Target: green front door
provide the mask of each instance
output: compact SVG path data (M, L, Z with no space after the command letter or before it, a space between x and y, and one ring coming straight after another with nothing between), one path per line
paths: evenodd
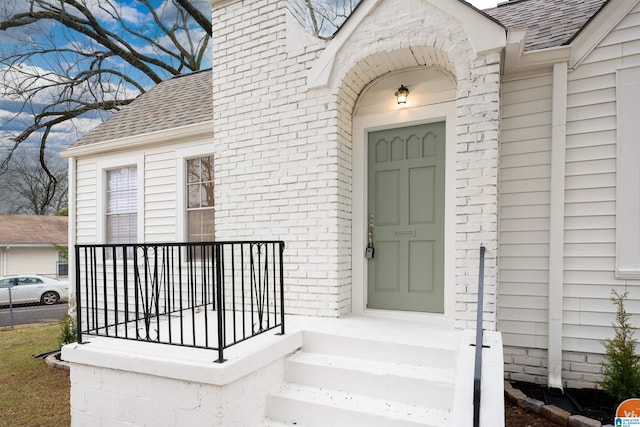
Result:
M368 229L374 248L373 258L368 258L368 293L367 306L371 308L444 313L444 206L445 122L440 122L374 132L368 134Z

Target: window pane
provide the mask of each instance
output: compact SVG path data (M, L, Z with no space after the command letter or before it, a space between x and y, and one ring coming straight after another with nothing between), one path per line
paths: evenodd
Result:
M201 181L213 181L213 156L210 156L201 158Z
M187 182L190 183L199 182L201 174L200 167L200 163L201 165L200 159L192 159L187 161Z
M188 195L188 208L195 208L200 207L200 184L190 184L187 189Z
M137 188L136 167L127 167L118 169L107 171L107 206L106 225L107 243L136 243L137 237Z
M137 207L136 174L136 167L130 167L107 171L107 213L135 212Z
M200 207L214 207L214 192L213 194L214 187L212 182L206 182L201 184L200 190Z
M136 243L137 232L136 232L137 214L133 213L134 214L129 214L109 215L107 218L107 227L108 243Z
M201 210L190 211L188 214L188 241L193 242L214 241L215 231L213 210L209 209Z

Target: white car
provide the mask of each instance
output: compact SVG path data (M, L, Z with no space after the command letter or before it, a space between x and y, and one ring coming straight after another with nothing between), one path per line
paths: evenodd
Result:
M64 282L54 279L38 275L18 275L16 276L8 276L0 278L0 305L10 305L9 292L11 292L11 304L38 303L48 305L55 304L68 298L68 282Z

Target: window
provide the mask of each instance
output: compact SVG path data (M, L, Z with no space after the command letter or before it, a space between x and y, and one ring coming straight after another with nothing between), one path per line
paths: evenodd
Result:
M135 243L137 240L137 185L136 166L131 166L107 171L106 176L107 183L106 192L106 243Z
M187 214L187 240L190 242L202 242L214 240L214 192L213 169L213 156L208 156L187 160Z

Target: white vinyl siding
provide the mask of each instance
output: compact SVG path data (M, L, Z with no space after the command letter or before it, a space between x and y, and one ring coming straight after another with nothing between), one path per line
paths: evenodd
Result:
M602 340L611 337L614 308L610 300L611 290L631 290L627 310L633 314L640 314L640 281L616 279L616 240L617 90L617 74L619 70L640 66L640 7L636 7L568 76L565 172L563 306L563 351L603 354ZM547 343L548 255L549 192L551 117L551 75L516 78L506 76L502 86L503 112L501 139L500 267L499 328L502 332L505 346L546 349ZM637 315L631 321L640 323Z
M97 187L97 166L94 159L87 160L79 159L76 164L76 192L75 196L76 206L75 224L76 230L76 242L80 244L92 243L96 243L98 238L97 227L98 222L97 210L98 195L101 194Z
M504 346L519 346L531 348L547 348L547 313L549 238L549 203L551 131L551 115L552 75L544 75L504 81L502 87L502 111L500 161L500 205L499 288L498 329L502 332Z
M144 199L145 229L145 242L161 242L176 241L177 237L176 228L177 207L176 182L175 150L171 147L166 147L162 150L149 150L145 156Z
M183 230L185 221L181 216L186 216L184 197L185 179L180 177L185 167L177 167L180 162L186 163L185 157L199 156L211 153L210 139L161 145L157 147L151 146L125 152L77 159L76 166L77 185L75 198L76 202L76 238L78 244L97 243L105 243L103 220L106 210L106 198L102 201L97 195L106 193L106 171L129 165L134 161L138 172L138 221L138 240L146 242L179 242L186 241L186 235Z
M6 275L25 274L38 274L55 278L56 276L56 263L58 259L58 251L54 246L46 247L17 247L13 246L10 250L6 251L6 258L7 262L6 269Z
M617 132L616 75L618 70L640 65L640 8L636 7L585 59L575 71L569 73L568 88L566 171L564 305L563 348L567 351L604 353L603 339L612 337L613 306L610 299L612 289L623 290L625 285L631 285L628 312L638 313L639 291L636 287L640 282L616 280L616 147Z

